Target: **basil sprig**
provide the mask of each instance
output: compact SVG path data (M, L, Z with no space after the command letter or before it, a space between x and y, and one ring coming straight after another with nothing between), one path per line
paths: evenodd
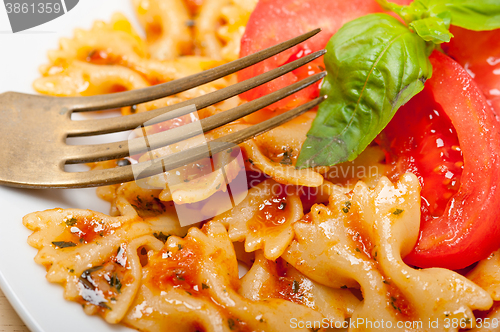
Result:
M422 90L425 82L433 73L428 57L438 44L449 41L453 36L449 30L451 24L473 30L489 30L500 28L500 0L415 0L410 6L402 6L383 0L375 0L385 8L395 12L405 21L406 25L388 14L372 14L361 17L346 24L333 36L326 47L325 63L328 74L322 85L321 94L328 97L319 107L317 115L307 136L296 164L297 168L320 166L329 166L355 159L387 125L399 108Z
M353 160L379 133L388 123L398 108L423 89L425 80L431 76L431 65L428 59L425 42L394 17L384 14L371 14L350 22L343 26L332 38L326 48L325 63L328 72L320 92L328 97L320 106L316 117L309 132L308 137L302 148L297 165L311 167L322 165L332 165L348 160Z

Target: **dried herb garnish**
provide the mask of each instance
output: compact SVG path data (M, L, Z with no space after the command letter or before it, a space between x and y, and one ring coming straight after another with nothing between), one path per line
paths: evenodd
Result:
M351 203L350 201L346 201L344 204L345 207L342 208L342 210L344 213L348 213L350 211Z
M300 284L299 286L299 282L296 280L294 280L292 286L292 290L294 294L297 294L299 290Z
M82 272L81 277L80 275L79 280L83 285L84 287L88 289L95 290L95 286L94 286L89 278L93 272L95 272L103 268L103 266L96 266L91 268L90 268Z
M229 318L228 321L228 327L231 329L229 330L234 330L235 328L235 321L233 319Z
M68 226L73 226L79 221L75 218L73 216L72 218L65 221L65 224Z
M392 213L395 215L399 215L403 212L405 211L401 209L397 209Z
M283 158L281 159L280 163L284 165L290 165L292 164L293 150L291 149L289 150L284 152L283 154Z
M162 232L158 233L154 232L156 233L153 233L154 237L163 242L164 243L166 243L167 239L171 236L170 235L166 235Z
M119 279L117 274L115 272L111 277L109 281L110 286L115 288L120 295L121 292L122 284L120 279Z
M59 248L75 247L77 244L73 242L59 241L56 241L52 242L53 245Z

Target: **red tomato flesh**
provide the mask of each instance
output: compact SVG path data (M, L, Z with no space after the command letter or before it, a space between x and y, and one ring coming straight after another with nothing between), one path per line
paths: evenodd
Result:
M468 73L457 63L442 53L435 51L430 58L434 70L433 77L426 82L425 90L400 109L391 123L384 131L381 141L389 151L388 160L393 162L397 175L408 171L416 173L423 188L421 194L423 198L420 237L414 250L404 260L410 264L421 267L442 267L452 269L460 269L486 257L500 246L498 239L500 235L500 214L496 211L500 205L500 126L485 98Z
M489 31L484 31L476 32L457 27L452 27L451 31L455 36L448 44L443 45L443 49L469 72L485 95L494 109L497 115L500 115L500 29ZM500 117L496 119L500 120Z
M260 0L251 15L241 42L240 58L320 27L322 32L299 45L238 73L238 80L242 81L266 72L299 58L324 48L331 37L342 25L358 17L371 13L382 11L381 7L373 0L265 0ZM242 99L251 101L324 70L323 57L279 78L240 95ZM319 84L309 87L281 101L269 106L267 110L288 109L319 96ZM273 116L273 113L267 114L261 112L258 116L247 117L249 121L258 122L264 117Z
M457 135L451 121L442 108L435 100L428 86L419 94L410 100L407 104L400 108L392 120L380 136L381 143L389 153L386 156L386 162L393 167L388 174L392 181L396 182L405 172L411 172L418 176L422 189L421 218L423 223L443 215L446 205L451 197L458 192L463 168L463 159Z

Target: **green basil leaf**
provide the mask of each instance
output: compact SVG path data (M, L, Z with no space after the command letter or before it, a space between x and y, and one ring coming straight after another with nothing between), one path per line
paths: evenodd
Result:
M470 30L480 31L491 30L500 28L500 0L432 0L429 6L429 11L432 17L444 12L449 12L451 15L451 24L457 26Z
M426 5L422 3L422 1L427 2L430 0L416 0L412 2L409 6L404 6L393 3L386 0L376 0L379 5L384 9L388 11L391 11L399 15L407 24L415 20L421 19L427 11Z
M414 21L409 24L415 31L423 40L432 42L436 44L440 44L445 42L449 42L453 36L449 31L445 21L443 19L436 17L427 18Z
M377 3L384 9L388 11L392 11L398 14L399 14L399 11L404 7L386 0L376 0Z
M422 39L394 17L384 14L370 14L345 24L331 39L326 48L325 62L328 72L320 92L329 97L320 105L318 112L301 150L296 166L300 168L335 164L352 160L363 151L388 123L398 108L423 89L424 83L431 75L433 70L426 54L426 44Z

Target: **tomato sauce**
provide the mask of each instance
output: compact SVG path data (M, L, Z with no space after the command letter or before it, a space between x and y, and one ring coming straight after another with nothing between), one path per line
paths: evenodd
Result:
M95 216L89 216L82 218L78 218L72 217L65 220L67 231L57 238L55 242L61 241L68 242L76 244L81 243L88 243L93 241L97 238L105 237L111 232L112 228L106 223L101 219Z
M282 194L263 200L259 206L259 210L252 219L248 221L247 225L250 230L254 232L262 232L267 234L281 231L284 226L291 217L291 210L287 198L283 190Z
M274 298L278 298L296 303L303 304L304 290L300 288L301 282L288 274L289 264L284 260L281 257L276 260L276 263L269 261L267 261L269 269L273 275L278 277L277 283L273 284L273 288L270 291L270 297Z
M187 240L181 243L176 250L172 251L168 248L165 248L151 258L149 263L150 269L150 279L153 285L163 291L169 287L181 288L189 292L196 291L200 291L198 279L198 269L200 265L200 260L202 256L201 251L197 243Z
M387 290L386 296L388 300L388 304L394 309L397 317L403 320L410 321L414 321L418 320L418 315L412 307L410 302L404 295L391 281L386 279L384 282L386 284Z

